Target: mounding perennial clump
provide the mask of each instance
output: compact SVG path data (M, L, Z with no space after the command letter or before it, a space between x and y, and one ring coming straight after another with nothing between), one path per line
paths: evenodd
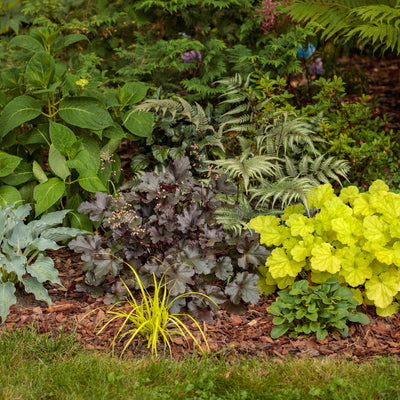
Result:
M343 188L337 197L331 185L325 184L311 190L307 198L309 209L314 216L306 216L303 205L290 206L285 209L282 218L271 216L259 216L250 221L249 226L260 234L260 243L273 249L265 265L258 269L261 275L260 286L264 293L273 293L276 288L283 289L293 284L298 277L307 276L311 282L322 283L332 277L336 277L341 285L347 285L351 287L357 300L361 303L376 305L377 314L381 316L391 316L399 310L400 268L400 194L390 192L388 186L382 180L377 180L370 187L368 192L362 193L354 186Z
M97 193L95 201L82 203L79 212L90 214L91 220L100 221L108 241L103 241L99 235L80 237L70 242L70 248L82 254L87 277L79 289L88 291L95 296L102 296L110 304L122 298L127 291L117 278L119 274L130 288L136 287L130 271L113 256L121 258L134 268L145 288L153 284L152 273L160 278L165 274L172 297L189 292L201 292L210 297L215 303L229 305L236 309L246 303L257 303L259 298L257 267L265 263L268 251L258 243L258 236L247 233L241 236L225 232L222 225L215 222L214 212L221 204L214 193L231 193L235 190L232 184L227 183L225 175L211 181L208 186L192 177L188 157L176 160L161 174L150 172L144 174L141 182L131 190L116 197L107 196L103 193ZM188 299L181 297L175 306L187 306L192 313L205 307L203 299Z

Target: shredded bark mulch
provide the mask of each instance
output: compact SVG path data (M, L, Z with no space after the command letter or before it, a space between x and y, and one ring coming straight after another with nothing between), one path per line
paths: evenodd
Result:
M337 333L331 333L322 341L317 340L315 336L290 338L286 335L274 340L270 337L273 316L268 313L266 309L274 300L274 295L261 299L257 305L249 305L244 313L239 315L222 310L218 311L212 321L199 323L206 334L211 352L235 357L245 355L262 358L266 357L282 360L288 357L344 357L357 361L384 355L398 355L400 351L400 314L390 318L377 317L372 308L361 310L367 313L370 319L370 325L350 324L349 337L345 338ZM34 325L39 332L57 335L61 332L75 332L83 347L109 353L112 340L121 325L117 322L110 325L98 335L97 333L109 317L100 299L96 300L74 290L75 285L83 279L80 256L68 250L64 249L49 253L59 271L64 288L54 284L47 285L53 303L50 307L44 302L35 300L32 295L27 295L22 289L18 290L18 303L11 307L9 316L0 329L2 331ZM173 338L172 355L177 360L193 353L192 340L187 341L179 336ZM124 354L129 357L142 356L148 352L144 343L135 341L129 346ZM126 341L117 344L115 353L119 355ZM194 325L187 321L197 339L201 336L196 330Z

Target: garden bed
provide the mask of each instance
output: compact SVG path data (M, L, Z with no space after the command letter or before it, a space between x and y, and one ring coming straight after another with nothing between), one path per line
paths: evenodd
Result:
M364 309L370 319L370 325L350 324L349 338L341 337L339 333L330 334L322 341L318 341L314 335L308 338L304 337L290 338L286 335L275 340L270 337L272 326L272 316L266 312L266 307L273 301L274 296L261 299L257 305L249 305L245 313L238 315L221 310L217 312L213 320L200 323L207 336L211 352L232 356L244 355L280 359L290 356L301 357L344 357L357 361L384 355L400 355L400 314L390 318L377 317L372 308ZM64 288L52 284L47 286L53 303L50 307L44 302L36 301L31 295L27 295L21 290L18 295L18 303L11 307L10 313L5 323L0 329L14 329L35 324L40 333L59 334L60 331L72 331L76 329L76 334L83 347L107 352L114 336L119 328L118 323L112 324L99 335L95 334L105 321L105 309L94 310L103 305L101 302L76 291L74 286L83 279L83 272L80 267L82 263L78 255L68 250L61 250L50 253L60 274ZM189 345L180 337L175 337L172 349L173 358L179 359L193 352ZM125 354L129 357L141 356L147 353L144 343L130 346ZM122 342L116 349L117 355L123 346ZM91 311L90 315L83 319Z

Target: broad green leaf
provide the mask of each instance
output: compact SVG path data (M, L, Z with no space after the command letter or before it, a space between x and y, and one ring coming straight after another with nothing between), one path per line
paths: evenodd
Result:
M369 188L368 192L372 194L382 194L382 192L387 192L389 191L389 187L384 181L377 179L379 180L374 181L370 187Z
M66 163L66 160L64 156L55 148L53 144L50 147L48 156L48 160L49 166L54 175L60 177L64 182L66 179L71 173Z
M69 156L70 154L71 148L77 139L73 131L66 126L65 125L53 122L50 122L49 129L50 138L52 143L57 150L64 156Z
M68 216L68 218L70 222L70 226L73 228L84 230L90 233L93 233L93 225L88 215L80 213L76 211L71 211Z
M272 216L257 216L249 221L248 226L255 231L255 232L260 233L264 230L268 230L270 226L276 226L280 225L280 220L278 217Z
M23 249L28 246L28 245L33 239L33 233L26 226L23 222L24 221L18 221L18 223L13 227L11 236L8 239L8 241L9 245L16 249Z
M18 255L14 253L11 257L10 261L6 261L6 266L7 272L14 272L17 276L19 280L21 280L26 272L25 267L27 263L27 259L25 256L19 255Z
M347 283L351 286L356 287L365 283L366 280L371 278L373 273L372 269L370 266L370 261L364 252L363 252L357 247L346 247L337 252L341 255L341 261L342 269L339 274L344 277Z
M310 218L305 217L307 216L296 214L292 214L285 223L290 227L291 235L294 236L299 236L304 237L310 235L314 230L314 219Z
M154 122L154 117L152 113L148 112L138 112L132 111L124 117L123 124L132 134L136 136L141 137L151 138L153 130Z
M275 326L271 331L271 337L272 339L276 339L283 335L289 330L290 326L287 324L280 324L282 325Z
M371 215L375 213L375 209L370 203L370 198L369 194L365 193L360 193L359 196L354 199L353 204L354 215L370 216Z
M27 50L31 51L38 52L45 50L45 49L42 43L31 36L27 35L19 35L21 36L17 36L10 40L9 45L9 47L20 47Z
M37 280L41 283L48 281L62 285L60 279L59 281L58 272L54 267L54 263L52 259L41 254L39 254L35 262L27 266L27 270L30 275L37 278Z
M110 139L119 140L126 137L126 133L125 132L120 125L115 124L103 130L102 135L102 136Z
M47 176L39 164L34 160L32 166L32 172L35 178L41 183L47 182L48 180Z
M2 178L1 177L1 181L11 186L17 186L30 180L33 176L32 170L30 164L24 161L21 161L11 174Z
M261 244L265 244L267 247L272 246L278 246L282 244L284 240L290 237L290 229L284 226L271 226L267 228L269 229L265 229L261 232L260 237L260 242Z
M0 151L0 177L4 177L8 176L12 173L13 173L16 168L20 163L22 160L22 158L12 155L2 151Z
M47 89L52 81L55 71L55 62L53 58L45 51L41 51L33 55L33 56L29 61L26 68L25 77L30 85L34 88L41 89Z
M122 87L118 88L118 98L121 107L125 107L139 102L146 96L147 91L147 87L143 83L137 82L128 82Z
M82 188L92 193L94 193L98 191L104 192L108 192L107 188L104 185L98 176L95 171L89 169L89 170L84 171L80 171L80 173L77 181Z
M37 300L42 300L46 301L49 306L51 305L51 299L47 291L41 283L35 278L26 278L22 280L24 287L24 288L27 293L30 293L35 294L34 295Z
M334 274L340 270L341 266L341 259L332 254L333 247L328 243L322 243L317 245L313 248L311 252L312 255L311 260L311 264L312 268L318 271L325 271Z
M49 134L49 126L46 122L46 124L42 124L35 126L32 130L24 132L17 137L19 142L30 149L28 145L35 144L44 144L48 146L50 145Z
M55 53L64 48L79 41L85 40L88 41L90 40L84 35L82 34L68 34L70 35L60 36L56 39L51 48L52 53Z
M366 325L368 325L370 322L368 316L360 312L356 312L354 313L350 313L348 317L348 320L352 322L360 323Z
M275 248L271 253L266 262L266 266L269 267L269 271L274 279L281 278L288 276L292 277L296 277L300 272L305 265L305 261L297 262L288 256L283 248Z
M17 300L15 294L14 294L16 289L13 283L12 283L8 281L4 283L0 281L0 315L2 322L3 323L4 323L9 313L9 308L16 303Z
M307 195L308 204L310 209L314 207L318 208L316 209L321 209L324 205L326 201L334 197L335 197L334 192L332 186L328 184L324 184L310 190Z
M399 285L399 278L395 275L388 271L380 274L379 276L374 276L368 281L365 284L366 291L365 292L368 299L373 300L375 305L383 309L387 307L392 303L394 296L398 293Z
M377 215L372 215L370 216L366 216L363 221L364 233L364 237L368 240L375 246L385 246L390 240L390 230L389 225L385 222Z
M34 189L33 196L36 203L35 208L35 215L36 217L41 214L62 198L66 187L65 183L58 178L54 177L43 183L37 185Z
M93 98L87 97L66 97L61 101L59 109L59 114L62 119L69 124L94 131L99 131L113 125L112 118L101 102Z
M355 186L350 186L341 189L339 198L345 203L349 203L352 205L355 198L357 198L359 194L359 189Z
M11 204L22 200L20 192L14 187L12 186L4 185L0 187L0 207L4 207Z
M393 303L392 303L388 306L384 308L376 307L376 312L378 316L385 317L391 317L395 314L398 313L400 305L396 302L395 302Z
M42 112L41 108L41 103L37 100L27 95L22 95L11 100L4 108L0 117L0 137L4 137L8 132L24 123L29 121L39 116Z

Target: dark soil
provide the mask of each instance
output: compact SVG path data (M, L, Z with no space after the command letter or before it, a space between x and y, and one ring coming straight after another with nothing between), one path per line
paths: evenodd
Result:
M222 311L217 312L213 321L200 323L206 334L211 351L232 355L245 355L283 359L288 356L309 357L346 357L357 361L381 355L396 355L400 353L400 313L391 318L377 317L372 308L361 310L367 313L370 319L370 325L350 324L350 333L348 339L332 333L322 341L318 341L315 336L290 338L286 335L276 340L271 339L272 317L265 309L275 298L271 296L261 299L257 305L250 305L244 314L238 315ZM77 337L85 348L108 351L112 340L119 328L117 323L112 324L99 334L96 334L107 319L106 311L100 299L96 300L74 290L76 284L83 279L80 256L68 250L47 253L52 257L59 272L64 288L54 284L47 285L53 304L49 307L46 303L36 301L32 295L26 295L22 289L19 290L17 304L11 307L10 314L0 330L13 329L35 324L40 333L58 333L62 330L67 331L76 331ZM369 77L369 96L379 98L380 106L377 112L392 117L392 128L398 129L400 125L399 105L400 101L400 58L383 60L372 58L353 57L345 61L362 75ZM191 346L180 337L175 337L172 349L173 357L180 358L192 352ZM129 347L125 354L129 356L141 355L146 352L146 346L141 343ZM122 344L117 347L117 352L121 350Z

